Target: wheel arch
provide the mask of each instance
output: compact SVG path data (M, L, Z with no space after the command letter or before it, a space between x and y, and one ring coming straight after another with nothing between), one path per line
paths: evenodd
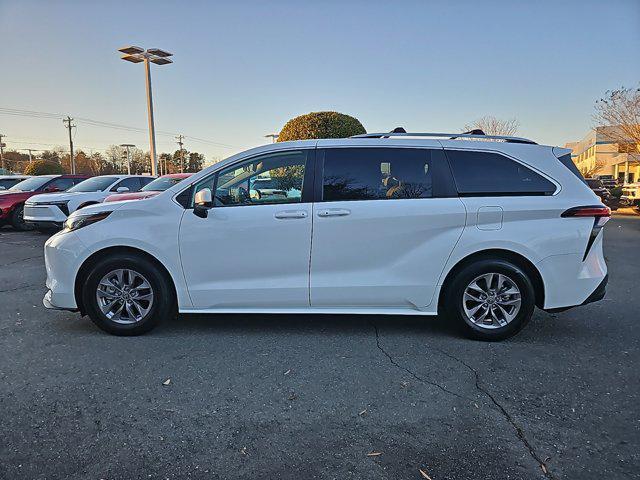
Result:
M532 262L522 255L514 251L503 249L487 249L472 253L458 261L448 272L442 284L439 295L438 302L438 310L442 308L444 298L448 286L452 280L463 268L479 260L491 259L504 260L511 262L523 270L527 275L533 284L535 296L535 305L539 308L543 308L545 295L543 279L538 269Z
M74 286L74 294L77 306L82 315L86 315L86 310L83 303L82 286L87 275L90 270L98 261L103 259L108 256L118 254L132 254L143 258L154 264L165 278L173 294L175 299L177 299L177 293L175 283L171 275L164 265L152 255L138 248L126 246L112 246L96 251L83 262L76 275Z

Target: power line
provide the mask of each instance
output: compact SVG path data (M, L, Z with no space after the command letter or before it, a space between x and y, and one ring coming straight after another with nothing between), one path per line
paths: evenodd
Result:
M76 116L74 119L77 123L89 126L136 132L141 133L147 133L146 129L109 122L102 121L89 118ZM53 119L65 118L67 115L55 113L16 109L0 107L0 115L19 116L34 118ZM218 142L211 140L186 135L185 137L194 141L220 147L233 149L242 147L234 145ZM157 135L170 136L175 136L176 132L161 131L157 131Z

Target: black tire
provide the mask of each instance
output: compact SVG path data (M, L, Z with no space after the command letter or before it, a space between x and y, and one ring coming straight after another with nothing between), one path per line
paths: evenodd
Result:
M449 319L453 320L464 335L474 339L486 341L498 341L506 339L515 335L531 320L535 306L535 292L531 281L521 268L508 261L500 259L483 259L468 265L458 272L445 288L444 303L443 309ZM463 303L464 293L467 287L478 277L488 273L496 273L505 275L516 284L520 292L521 298L520 309L514 318L504 326L490 329L478 325L471 321L464 310Z
M134 254L121 253L109 255L99 261L91 268L83 282L82 297L84 307L87 314L98 327L106 332L120 336L133 336L143 334L150 331L162 322L176 316L177 310L174 290L167 274L151 261L141 256ZM154 301L149 311L140 321L129 324L118 323L108 318L99 307L96 293L100 280L110 272L118 269L131 269L143 275L148 281L151 286L154 296Z
M34 227L24 222L24 204L20 204L15 207L12 213L11 218L11 224L14 229L20 231L28 231L33 230Z

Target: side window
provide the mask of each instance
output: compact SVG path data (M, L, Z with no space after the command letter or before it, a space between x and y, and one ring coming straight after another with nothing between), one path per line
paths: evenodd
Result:
M458 192L462 196L510 196L533 195L552 195L557 187L551 182L532 170L517 162L497 153L473 151L447 150Z
M118 188L124 187L128 188L130 192L135 192L139 191L141 187L139 179L135 177L127 178L119 182L113 187L111 189L112 192L116 192Z
M57 189L57 191L64 191L70 188L74 185L73 179L69 178L57 178L45 186L45 189Z
M72 181L72 185L74 186L88 179L88 177L75 177L71 179Z
M138 179L140 183L140 188L144 187L145 186L155 179L154 177L148 177L144 176L146 177L139 177Z
M216 175L204 180L195 187L194 194L204 188L210 188L214 194L214 207L251 205L300 203L302 199L303 180L307 163L307 150L298 150L296 151L278 152L257 157L242 163L236 164L221 171Z
M448 182L442 179L443 168L446 161L443 156L442 150L410 148L328 148L324 150L323 185L323 201L338 201L430 198L436 196L443 196L443 190Z

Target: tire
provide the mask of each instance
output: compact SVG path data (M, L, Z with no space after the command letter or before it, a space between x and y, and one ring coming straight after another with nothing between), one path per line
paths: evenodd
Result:
M89 271L83 282L82 298L85 311L94 323L105 332L121 336L134 336L148 332L164 321L176 316L177 311L174 291L170 280L164 272L150 260L135 254L122 253L110 255L96 263ZM99 302L107 302L106 295L110 299L120 295L125 289L115 289L110 286L105 288L104 284L113 285L118 284L116 271L128 270L136 275L123 273L121 286L125 286L128 280L135 285L140 285L134 294L133 290L125 293L126 297L130 302L130 308L119 298L113 308L105 313ZM141 297L148 297L149 288L144 287L144 282L140 283L141 279L147 282L152 294L151 303ZM119 318L113 314L121 304L123 306L121 315L128 318ZM136 313L141 315L139 319L134 318ZM141 296L136 303L135 295ZM142 312L147 306L149 311ZM102 281L100 288L101 293L97 292ZM104 280L107 276L111 280ZM97 295L102 296L100 301Z
M484 259L468 265L458 272L446 288L444 310L449 318L454 321L465 336L482 341L498 341L506 339L518 333L531 319L535 305L535 292L531 281L523 270L509 261L498 259ZM500 280L502 284L501 295L495 295ZM483 321L483 312L488 312ZM486 284L490 278L491 286ZM478 304L478 309L473 313ZM466 291L470 296L465 295Z
M25 223L24 218L24 204L19 204L21 205L16 206L13 211L11 217L11 224L15 230L22 231L28 231L33 230L34 227Z

